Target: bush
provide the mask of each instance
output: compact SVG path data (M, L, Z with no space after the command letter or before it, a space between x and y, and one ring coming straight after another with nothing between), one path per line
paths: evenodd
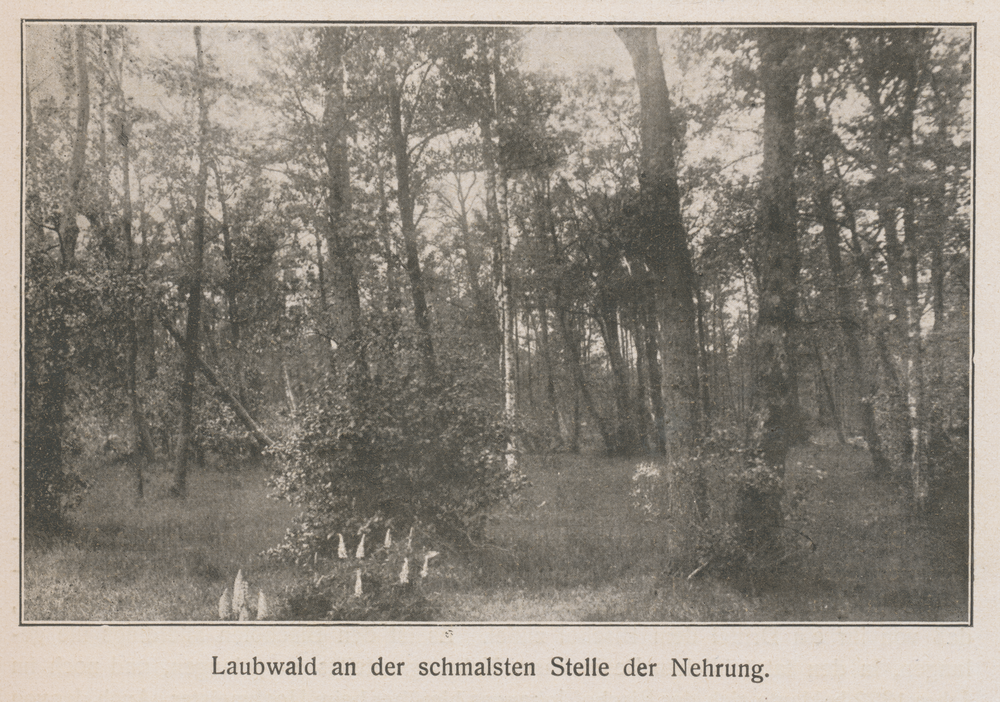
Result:
M55 535L66 531L66 512L79 504L87 485L63 460L73 447L67 435L67 405L73 397L73 375L78 366L89 360L86 354L90 347L86 340L87 319L98 302L98 284L83 274L75 271L63 272L49 257L30 251L26 261L24 304L25 326L24 351L24 514L26 531L31 534Z
M354 387L333 380L302 401L296 429L272 448L281 467L272 480L274 494L302 506L303 512L296 525L271 553L301 563L331 557L337 545L336 534L360 536L377 528L403 532L415 527L421 536L456 544L480 538L490 509L513 496L524 478L506 469L501 452L505 436L496 401L491 403L468 370L440 368L436 385L430 387L419 378L419 358L401 351L393 366L382 364L384 372Z
M782 482L775 472L750 455L740 431L734 427L716 427L692 452L665 465L649 462L640 463L633 476L633 506L650 519L663 520L670 524L674 536L670 556L674 571L683 575L712 573L726 579L758 581L763 574L773 571L803 549L803 536L794 528L783 528L795 521L800 495L785 495ZM754 517L743 513L751 502L747 495L755 495L762 499L782 499L786 524L779 526L778 549L767 553L756 552L748 528ZM700 510L696 508L698 478L705 481L708 503Z

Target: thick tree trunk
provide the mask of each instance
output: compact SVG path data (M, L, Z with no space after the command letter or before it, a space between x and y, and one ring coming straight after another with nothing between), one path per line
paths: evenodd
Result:
M208 102L205 95L204 62L200 25L193 29L196 47L196 71L194 76L196 99L199 110L199 141L197 151L199 166L196 180L195 205L192 233L192 255L190 281L187 298L187 315L185 347L193 352L186 354L182 372L181 395L181 426L177 462L170 491L171 496L182 498L187 495L187 478L190 466L197 460L197 450L194 444L194 399L197 364L195 352L199 348L202 319L202 281L204 262L209 140Z
M682 221L673 146L675 128L670 109L669 95L654 28L616 28L616 32L631 56L640 96L640 192L645 231L643 246L654 283L660 334L659 341L668 452L673 455L687 450L697 438L699 420L697 386L697 346L694 295L695 283L687 237Z
M754 338L755 363L753 405L749 435L752 452L750 460L757 462L773 476L773 480L749 480L740 490L736 517L740 532L740 542L748 554L771 556L778 547L778 532L783 524L781 505L786 459L790 447L801 435L795 350L797 290L800 259L797 235L797 207L794 183L795 147L795 110L799 75L793 54L799 38L794 30L774 28L761 31L758 42L761 59L760 75L764 93L762 195L758 240L760 252L759 309Z

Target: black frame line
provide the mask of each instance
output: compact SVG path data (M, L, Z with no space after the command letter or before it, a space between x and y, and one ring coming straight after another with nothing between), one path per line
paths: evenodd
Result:
M661 22L647 21L518 21L380 20L374 21L171 19L22 18L20 35L21 63L21 166L19 232L19 442L19 578L18 627L337 627L357 628L410 627L481 628L485 627L520 628L618 628L625 627L656 628L819 628L970 628L974 627L975 493L975 421L976 215L978 22L738 22L704 21ZM24 37L26 24L226 24L306 26L321 25L365 26L390 25L425 26L516 26L587 27L642 26L665 27L872 27L971 27L971 87L972 91L970 209L970 258L969 445L970 451L969 514L968 620L964 622L593 622L318 622L127 621L24 621L24 594L24 338L25 332L24 309L25 248L24 233L25 162L24 155L25 86Z

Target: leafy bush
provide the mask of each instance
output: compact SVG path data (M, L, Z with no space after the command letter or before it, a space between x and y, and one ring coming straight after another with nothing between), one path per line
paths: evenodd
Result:
M684 575L711 572L728 579L758 578L802 551L804 537L794 528L785 528L797 520L797 508L802 495L786 495L780 477L746 449L742 434L736 427L718 426L690 453L665 465L649 462L640 463L633 475L633 507L651 519L663 520L671 525L674 536L670 557L676 571ZM748 528L753 522L753 516L742 513L752 501L747 499L748 493L763 499L782 499L786 524L779 526L779 544L776 552L762 553L755 549ZM698 478L704 481L709 503L700 509L696 507Z
M46 256L30 251L26 261L24 304L25 323L24 476L24 509L26 530L33 534L54 534L65 530L65 513L78 504L86 488L86 483L64 463L64 457L73 449L66 433L67 405L73 395L72 379L75 368L82 362L89 345L80 341L86 337L87 317L97 303L98 284L82 272L65 272Z
M394 366L382 363L383 372L352 387L343 382L330 381L302 401L297 427L272 449L281 467L272 480L274 494L302 506L303 512L295 527L272 553L301 563L330 556L337 545L334 534L365 534L378 527L406 531L415 526L422 534L456 544L480 538L490 509L513 496L524 478L506 468L501 452L505 434L496 402L491 402L467 370L439 368L437 382L430 387L420 379L418 357L400 351Z

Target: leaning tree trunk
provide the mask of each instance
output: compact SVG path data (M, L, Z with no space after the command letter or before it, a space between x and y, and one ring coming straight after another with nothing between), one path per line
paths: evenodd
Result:
M208 147L209 131L208 108L204 85L204 58L201 39L201 28L197 25L194 29L196 49L196 71L194 76L196 99L199 110L199 139L197 153L199 164L196 182L195 211L193 220L191 276L187 299L187 319L185 344L188 349L198 349L200 341L202 294L202 280L204 261L207 185L208 181ZM186 498L189 467L197 459L194 438L194 398L197 364L193 353L187 353L183 364L181 390L181 427L177 461L170 493L173 497Z
M772 556L776 551L783 518L781 506L786 458L791 445L801 434L795 351L797 289L800 258L797 236L797 208L794 181L795 149L795 110L799 75L793 54L798 38L795 29L768 29L761 32L758 44L761 57L760 75L764 93L762 191L758 243L760 252L759 307L754 339L755 363L750 428L750 461L766 472L767 480L753 473L740 488L736 516L741 544L749 556Z

